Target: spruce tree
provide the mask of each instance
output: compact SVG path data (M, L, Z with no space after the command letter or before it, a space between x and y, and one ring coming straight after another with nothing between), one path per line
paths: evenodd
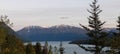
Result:
M46 40L45 45L43 48L42 54L48 54L48 42Z
M10 26L10 27L14 24L9 21L11 20L9 20L7 15L3 16L3 14L0 18L0 22L4 23L9 26Z
M116 30L119 32L116 32L112 38L111 45L112 52L113 50L115 53L116 50L119 51L120 54L120 42L119 44L120 40L120 17L119 15L117 22L118 24ZM114 51L114 49L115 49L115 50Z
M30 43L26 45L26 54L35 54L35 50L31 43Z
M59 51L57 47L55 45L54 50L54 54L58 54L58 50Z
M50 45L48 54L53 54L52 50L52 46Z
M64 48L62 42L60 42L60 49L59 47L60 54L64 54Z
M92 45L95 45L92 47L87 47L83 46L80 44L78 44L80 47L87 51L94 52L94 54L100 54L101 50L105 47L105 41L106 43L105 39L107 35L106 32L103 32L103 28L102 27L105 22L101 22L100 18L99 20L99 14L103 11L99 8L100 6L101 5L97 5L98 0L95 0L91 3L93 4L90 4L91 9L87 11L92 15L88 17L89 22L87 23L89 23L88 27L85 26L81 24L79 25L82 26L87 32L88 37L90 38L89 41Z
M42 50L41 45L38 41L35 46L35 48L36 54L42 54Z
M8 16L4 15L6 16L1 16L0 19L0 45L1 45L3 41L4 43L4 40L7 34L5 33L9 31L3 27L6 26L12 26L13 23L10 23L10 19L9 21Z
M120 15L118 18L117 24L118 23L116 30L117 29L118 30L118 34L116 35L120 36Z

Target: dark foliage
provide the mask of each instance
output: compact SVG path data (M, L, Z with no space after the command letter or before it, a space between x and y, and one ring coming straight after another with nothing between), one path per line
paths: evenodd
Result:
M115 33L111 40L111 48L113 52L114 50L114 53L119 53L120 51L120 42L119 44L120 40L120 17L119 15L117 22L118 24L116 30L119 31Z
M42 54L42 48L40 43L38 41L35 46L35 48L36 54Z
M9 16L3 16L5 17L1 16L0 21L0 54L25 54L23 42L15 36L17 36L17 35L14 30L13 30L9 27L13 24L11 24L9 19L6 18Z
M97 5L97 1L99 0L95 0L91 3L93 4L90 4L91 9L87 11L92 15L88 17L89 23L88 21L89 25L88 26L90 27L83 26L81 23L80 26L81 26L87 31L87 35L90 37L89 41L93 44L91 45L95 45L95 47L87 47L81 46L79 43L78 45L82 48L86 50L86 51L95 52L95 54L100 54L101 50L105 47L106 42L106 38L107 34L108 33L104 32L103 31L102 25L106 22L101 22L101 20L99 20L99 13L103 12L102 11L102 9L101 11L99 7L101 6Z
M35 50L31 43L30 42L27 46L26 44L26 54L35 54Z
M60 54L64 54L64 49L62 45L63 45L61 41L60 44L60 49L59 47Z

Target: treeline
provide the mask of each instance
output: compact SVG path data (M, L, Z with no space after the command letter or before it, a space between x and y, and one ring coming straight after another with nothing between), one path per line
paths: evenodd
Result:
M97 5L97 1L99 0L93 0L93 1L90 5L91 9L87 11L91 14L88 18L88 21L89 25L87 27L81 24L79 25L84 28L87 32L86 34L87 34L89 38L90 36L89 43L91 45L95 45L93 46L89 46L87 47L82 44L80 43L82 42L78 42L77 45L87 51L93 52L95 54L120 54L120 18L119 16L117 22L118 24L116 29L118 32L113 33L114 35L110 38L108 38L109 34L109 33L103 31L105 30L101 27L107 22L102 22L100 19L99 14L103 11L99 8L100 6L101 5ZM4 16L1 16L0 21L0 54L63 54L64 52L64 47L63 49L62 44L61 42L60 47L58 50L56 46L54 52L52 49L53 47L52 46L48 46L48 45L47 41L43 47L39 42L37 43L35 44L37 45L31 45L33 44L29 43L26 45L24 45L24 44L21 40L16 37L16 34L10 32L14 31L9 27L10 24L11 26L11 24L7 18L7 16L3 17ZM108 47L111 48L104 53L102 53L103 48L106 48L104 47ZM73 53L76 54L76 52Z
M25 48L22 41L19 39L15 37L17 36L6 35L8 36L4 38L6 39L2 40L5 42L1 43L0 48L0 54L25 54L24 48Z
M9 27L12 26L12 22L11 24L9 19L7 19L7 16L1 16L0 19L0 54L25 54L23 42L18 38L15 36L17 35L14 30L13 30Z
M29 42L26 46L25 44L25 51L26 53L24 54L63 54L64 52L64 48L62 47L62 43L61 41L60 45L58 49L55 45L54 49L50 44L50 47L46 41L44 46L43 46L39 43L41 42L38 42L34 45L33 45L30 43Z
M15 31L11 29L10 26L12 26L9 19L7 19L7 16L3 16L5 17L1 16L0 21L0 54L54 54L52 53L57 54L63 54L64 52L64 48L62 46L62 42L60 43L60 47L59 48L55 47L54 46L54 50L53 52L53 48L50 44L50 47L47 42L46 42L44 46L43 46L38 42L37 41L36 45L31 45L33 44L29 43L27 45L23 45L25 44L21 41L23 40L21 40L16 36L18 35L14 32Z

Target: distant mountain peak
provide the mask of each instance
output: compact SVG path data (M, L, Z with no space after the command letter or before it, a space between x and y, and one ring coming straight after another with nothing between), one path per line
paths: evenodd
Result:
M32 28L30 29L34 28L32 29L37 28L42 28L44 27L36 26L28 26L23 28L28 29Z
M41 41L46 40L44 41L53 40L64 40L62 41L67 40L68 41L78 39L82 37L80 36L84 36L82 38L85 36L83 35L85 32L85 30L77 27L66 25L56 25L54 26L53 26L46 28L38 26L29 26L22 29L16 32L20 35L20 36L22 39L27 40L36 40L34 41L39 40L43 40Z
M53 26L46 28L39 26L29 26L22 29L18 31L17 32L23 40L32 41L54 41L52 40L57 41L71 41L75 40L88 38L88 36L86 34L86 30L83 29L78 27L67 25L57 25ZM107 28L103 30L106 32L110 32L113 31L111 32L117 31L113 28Z
M70 25L66 25L62 24L60 25L56 25L57 28L68 27L72 27Z

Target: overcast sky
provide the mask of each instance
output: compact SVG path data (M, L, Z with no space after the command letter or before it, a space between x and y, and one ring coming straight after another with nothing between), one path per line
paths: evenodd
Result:
M88 21L87 18L90 14L85 10L90 9L89 4L90 4L92 0L0 0L0 15L8 15L8 17L11 21L12 22L14 23L14 27L12 27L16 30L18 30L26 26L35 25L46 27L52 26L55 25L65 24L68 25L79 26L79 23L86 25L88 24L87 21ZM102 5L101 6L100 8L104 11L100 14L100 19L107 22L106 23L104 26L105 27L115 27L117 23L116 22L117 18L120 14L120 0L99 0L98 4Z

